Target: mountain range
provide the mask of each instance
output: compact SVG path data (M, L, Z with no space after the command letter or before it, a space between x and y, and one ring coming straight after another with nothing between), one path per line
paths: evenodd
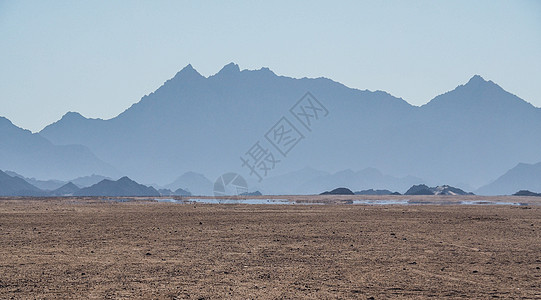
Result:
M134 181L127 177L123 177L116 181L105 179L96 184L89 187L83 188L79 190L74 193L75 196L155 196L157 197L161 195L157 190L152 187L148 187L144 185L138 183Z
M85 146L78 144L55 145L39 134L34 134L27 130L22 129L16 126L4 117L0 117L0 168L6 170L14 170L21 174L30 174L34 177L48 179L53 179L62 180L90 174L94 173L114 176L118 174L117 170L109 164L99 159Z
M87 187L80 188L71 181L54 190L43 190L29 183L24 179L18 176L12 176L0 170L0 196L12 196L53 197L66 196L102 196L106 197L125 196L140 196L149 197L160 196L160 194L156 189L138 183L132 180L127 177L123 177L116 181L107 179L104 179L99 182ZM184 195L185 191L179 192L180 188L174 195Z
M111 178L104 176L94 174L89 176L85 176L79 177L73 179L62 181L64 180L57 180L53 179L47 180L40 180L33 177L29 178L12 171L5 171L5 173L13 177L18 177L23 179L27 182L36 187L42 190L48 191L52 191L57 189L65 185L70 182L79 188L87 187L95 184L105 179L111 179Z
M5 119L0 124L0 135L4 133L0 147L0 153L8 153L10 158L0 159L0 167L42 179L66 179L92 174L114 177L125 174L141 182L166 183L191 170L215 178L226 172L236 172L255 181L256 186L275 186L264 192L279 193L282 183L273 183L273 177L302 170L307 166L324 173L314 177L313 186L305 180L291 181L291 192L314 192L349 184L334 182L322 187L342 170L377 170L372 174L379 178L391 176L394 186L383 186L353 171L345 172L343 178L356 184L350 188L385 188L402 191L412 184L427 182L464 187L480 187L520 163L541 162L541 110L476 74L467 82L419 107L384 92L353 89L326 78L293 78L277 75L267 68L241 71L236 64L230 63L213 76L204 77L189 64L154 92L146 96L116 117L108 120L86 118L75 112L68 113L36 134L18 128ZM260 183L240 161L258 141L268 151L274 152L277 162ZM266 135L282 118L286 118L303 138L284 156L267 139ZM313 120L312 128L305 127L292 112L296 104L308 91L328 112ZM176 185L169 189L191 187ZM26 145L21 140L33 140ZM5 127L12 133L5 135Z
M34 186L30 184L23 179L16 177L11 176L0 170L0 196L11 196L15 195L20 196L42 196L42 191Z

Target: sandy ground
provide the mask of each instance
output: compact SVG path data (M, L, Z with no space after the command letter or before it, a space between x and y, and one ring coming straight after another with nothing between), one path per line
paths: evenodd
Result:
M394 205L390 206L344 205L221 205L152 203L139 201L122 203L86 199L42 200L13 200L1 199L0 204L0 299L82 299L86 298L103 299L133 298L150 299L273 299L309 298L313 299L462 298L504 298L541 299L541 206Z

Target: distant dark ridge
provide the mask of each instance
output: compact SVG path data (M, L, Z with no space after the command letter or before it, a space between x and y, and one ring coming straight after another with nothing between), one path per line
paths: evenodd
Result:
M152 187L148 187L144 185L138 183L132 180L127 177L123 177L116 181L105 179L96 184L86 188L84 188L75 193L76 196L145 196L155 196L157 197L161 195L157 190Z
M43 191L27 182L23 179L15 176L11 176L0 170L0 196L46 196L46 192Z
M406 191L405 195L434 195L434 193L427 185L421 184L419 185L415 185Z
M57 180L39 180L35 178L28 178L22 175L12 171L7 171L6 169L5 173L13 177L18 177L22 179L41 190L55 190L61 187L67 183L68 182Z
M534 196L541 197L541 193L538 193L532 192L528 190L521 190L512 195L515 196Z
M338 188L337 188L331 191L326 191L320 194L321 195L354 195L354 194L350 189L342 187Z

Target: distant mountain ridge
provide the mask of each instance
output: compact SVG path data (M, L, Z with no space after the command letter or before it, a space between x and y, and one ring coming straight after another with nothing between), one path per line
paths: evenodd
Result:
M21 178L27 182L40 189L46 191L52 191L58 189L63 186L70 182L77 186L79 188L87 187L97 183L104 179L112 179L109 177L94 174L89 176L84 176L75 178L67 181L57 180L41 180L34 178L29 178L12 171L5 171L5 173L13 177L17 177Z
M22 129L14 125L6 118L0 117L0 168L4 170L12 170L20 174L31 174L32 177L43 179L51 179L64 180L88 174L90 172L115 175L117 172L115 168L99 159L86 146L69 144L60 146L55 145L45 138L38 134L34 134L27 130Z
M72 196L76 194L80 191L80 188L71 182L69 182L57 189L49 193L50 196Z
M6 170L5 173L13 177L18 177L22 179L36 187L42 190L53 190L57 189L66 184L66 182L58 180L39 180L35 178L27 178L15 172Z
M0 196L40 196L44 195L44 192L32 185L27 182L21 178L15 176L11 176L0 170Z
M0 170L0 196L18 196L41 197L87 196L102 196L106 197L125 196L140 196L147 197L160 196L160 193L153 188L138 183L132 180L127 177L123 177L116 181L105 179L89 187L80 188L71 181L54 190L42 190L34 186L18 176L11 176ZM190 195L185 193L181 193L180 189L176 191L180 195Z
M116 181L105 179L89 187L80 189L73 194L76 196L118 196L116 197L125 196L154 196L159 197L160 193L152 187L148 187L144 185L138 183L132 180L127 177L123 177Z
M401 178L411 175L432 182L446 182L455 186L461 183L476 187L485 184L497 174L501 174L522 161L541 161L541 138L541 110L479 76L473 76L467 83L437 97L421 107L413 106L401 99L380 91L375 92L352 89L326 78L307 78L297 79L277 75L267 68L256 70L242 70L234 63L227 65L213 76L204 77L189 64L154 92L146 96L116 117L109 120L88 119L72 111L39 133L57 145L83 145L124 174L143 182L169 182L179 174L192 170L215 177L227 172L237 172L248 178L250 171L242 166L239 159L257 141L265 142L264 134L283 116L294 119L289 110L308 90L324 104L330 113L309 131L295 123L306 137L287 157L280 157L281 162L267 178L300 169L306 166L327 171L351 169L360 170L370 167ZM406 188L366 185L357 188L386 188L402 191ZM333 187L319 187L317 191ZM273 145L265 144L271 151Z
M173 182L165 186L168 189L175 191L175 194L184 195L212 195L213 189L213 183L207 178L202 174L190 171L185 173L180 176Z

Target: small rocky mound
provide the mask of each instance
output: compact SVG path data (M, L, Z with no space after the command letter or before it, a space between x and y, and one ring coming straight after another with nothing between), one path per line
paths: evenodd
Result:
M394 193L389 190L385 190L387 189L380 190L368 189L369 190L364 190L355 192L355 195L391 195Z
M256 191L254 192L249 192L241 193L240 196L262 196L262 193L260 191Z
M350 189L342 187L338 188L337 188L331 191L326 191L320 194L321 195L354 195L354 194Z
M426 185L422 184L418 185L415 185L411 187L406 191L405 195L434 195L434 193L431 189L431 188Z
M447 185L445 185L434 187L429 187L424 184L415 185L410 188L404 195L475 195L470 192L466 192L461 189Z
M534 196L541 197L541 193L538 193L532 192L528 190L521 190L512 195L515 196Z

